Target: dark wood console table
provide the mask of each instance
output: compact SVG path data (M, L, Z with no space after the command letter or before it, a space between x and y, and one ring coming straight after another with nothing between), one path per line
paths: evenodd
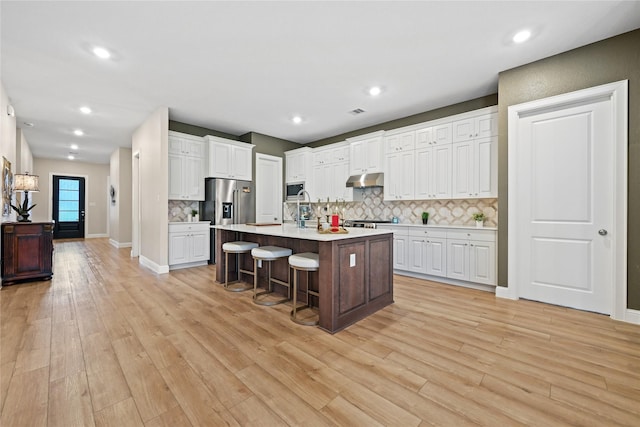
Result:
M2 223L2 258L1 273L3 285L21 281L49 279L54 275L52 270L53 244L53 222L12 222L10 223Z

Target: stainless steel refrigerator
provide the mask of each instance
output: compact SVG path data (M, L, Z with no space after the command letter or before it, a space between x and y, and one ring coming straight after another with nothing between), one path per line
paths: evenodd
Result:
M253 182L218 178L207 178L205 181L205 201L200 203L200 219L206 221L211 221L212 225L218 225L241 224L255 222L255 194ZM210 264L216 264L215 241L215 229L212 228L210 238Z

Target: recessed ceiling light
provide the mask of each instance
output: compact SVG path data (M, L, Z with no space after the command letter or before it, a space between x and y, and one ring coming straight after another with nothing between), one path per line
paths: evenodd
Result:
M78 129L74 130L73 132L76 136L80 136L84 135L84 132L82 130Z
M377 86L372 86L368 91L369 95L374 96L379 96L382 91L382 89L381 88Z
M76 144L71 144L70 147L72 150L76 150L78 149L78 145Z
M303 120L302 117L298 116L294 116L292 119L292 121L294 124L298 124L302 123Z
M80 111L84 114L90 114L92 112L91 108L90 108L86 106L82 106L81 108L80 106Z
M67 157L69 160L73 160L76 158L72 155L68 155Z
M110 58L111 54L108 50L102 47L94 47L93 52L96 56L102 59L106 59Z
M523 30L516 33L513 37L513 42L517 43L521 43L527 41L531 36L531 31L527 30Z

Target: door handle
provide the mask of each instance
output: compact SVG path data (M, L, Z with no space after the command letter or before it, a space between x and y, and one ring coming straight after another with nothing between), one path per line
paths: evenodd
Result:
M608 234L608 231L604 229L600 229L598 232L599 235L604 236Z

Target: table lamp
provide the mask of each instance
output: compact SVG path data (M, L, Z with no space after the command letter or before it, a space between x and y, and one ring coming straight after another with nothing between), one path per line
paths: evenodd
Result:
M11 205L18 215L18 222L30 222L29 217L30 216L29 212L35 205L29 207L28 198L28 194L30 191L35 192L39 191L38 184L38 175L30 175L28 173L14 175L14 192L24 192L24 197L22 206L18 207Z

